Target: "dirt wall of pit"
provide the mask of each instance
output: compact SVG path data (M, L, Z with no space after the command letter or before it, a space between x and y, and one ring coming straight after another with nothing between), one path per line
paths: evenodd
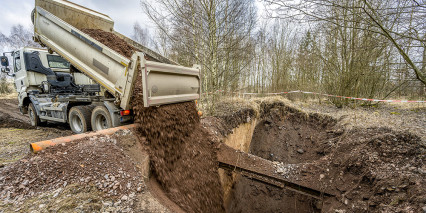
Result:
M257 119L255 118L250 121L251 122L241 124L237 128L233 129L233 133L228 136L222 141L227 145L235 149L248 153L250 149L253 133L257 123ZM233 185L238 181L241 175L234 173L228 171L223 169L219 169L219 174L224 193L224 204L229 203L230 196L232 189Z

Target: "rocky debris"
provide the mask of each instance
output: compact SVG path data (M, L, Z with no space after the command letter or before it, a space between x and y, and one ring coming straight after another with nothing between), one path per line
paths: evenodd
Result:
M16 163L10 164L0 170L0 198L6 203L19 203L28 198L47 192L51 191L54 198L60 196L63 188L73 185L83 189L88 188L93 188L103 193L104 197L117 198L119 201L124 196L130 197L131 194L139 193L143 192L145 185L139 171L129 157L124 154L120 147L116 146L116 141L113 137L107 136L95 137L52 147L45 150L38 154L31 154ZM134 187L126 187L130 185Z
M293 177L296 175L298 175L297 170L300 165L294 164L286 164L282 162L280 162L274 161L273 164L275 168L275 173L282 175L283 177L289 179L287 178Z

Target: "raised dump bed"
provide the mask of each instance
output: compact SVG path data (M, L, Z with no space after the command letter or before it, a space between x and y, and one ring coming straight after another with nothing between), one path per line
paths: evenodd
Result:
M115 97L115 102L120 104L121 109L131 109L130 101L137 78L141 78L144 103L145 107L157 105L197 100L200 96L200 72L199 67L190 68L177 65L172 61L118 33L113 30L114 21L106 15L63 0L37 0L35 10L33 14L34 30L34 36L37 41L46 46L51 50L56 52L67 60L80 71L91 77L95 82L103 86L109 93ZM83 32L82 29L97 29L114 33L135 47L134 53L128 58L120 54ZM145 60L149 57L153 60Z

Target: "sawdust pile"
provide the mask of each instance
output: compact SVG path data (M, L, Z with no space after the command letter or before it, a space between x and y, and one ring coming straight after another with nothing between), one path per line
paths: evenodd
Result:
M153 167L153 172L159 183L161 184L169 198L179 205L182 209L188 212L224 212L223 201L223 194L217 170L218 166L216 154L216 146L205 129L201 127L195 104L194 102L182 103L157 107L143 108L143 106L138 106L136 116L137 124L136 134L140 137L146 137Z

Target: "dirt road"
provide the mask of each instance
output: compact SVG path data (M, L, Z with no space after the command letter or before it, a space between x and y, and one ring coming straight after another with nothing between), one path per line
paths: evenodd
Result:
M72 133L66 124L49 123L44 127L32 127L29 120L28 115L21 114L18 107L18 103L16 98L11 99L9 98L0 99L0 165L2 165L16 161L20 159L28 153L30 143L55 138L73 134Z

